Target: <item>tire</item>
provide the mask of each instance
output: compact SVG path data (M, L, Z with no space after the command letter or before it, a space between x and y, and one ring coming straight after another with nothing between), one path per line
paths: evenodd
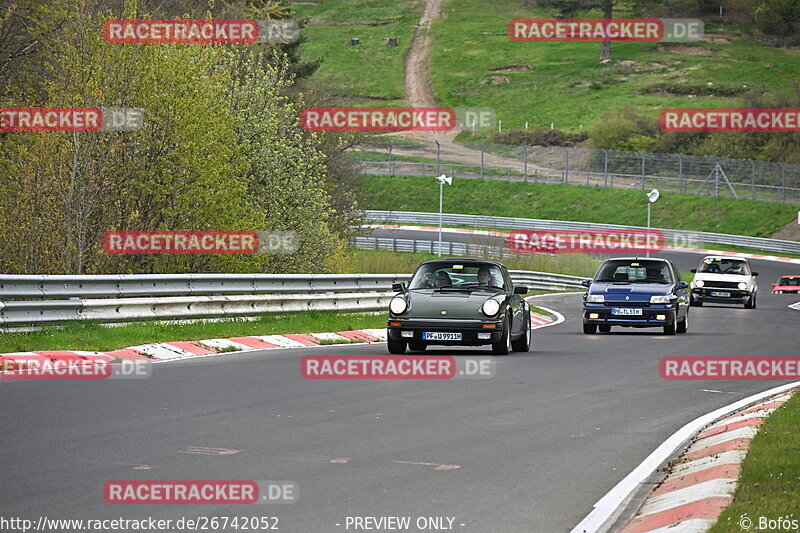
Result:
M387 345L389 353L394 354L403 354L406 350L407 342L403 340L397 340L387 339Z
M584 323L583 326L583 330L584 334L596 334L597 330L597 325L593 324L588 324Z
M756 307L756 293L753 293L750 299L743 306L747 309L755 309Z
M663 326L663 331L665 335L675 335L676 331L676 318L673 318L672 322L670 324Z
M491 345L493 354L498 355L507 355L511 350L510 327L510 322L508 318L507 318L504 323L502 335L501 340Z
M409 351L425 351L427 347L426 343L422 342L409 342L408 347Z
M601 333L610 333L611 329L611 325L599 325L598 328Z
M702 307L703 303L702 301L696 299L692 296L690 296L690 306L695 307Z
M683 334L687 332L689 323L689 313L687 309L687 312L683 321L679 322L678 322L676 330L678 334Z
M527 313L527 317L525 326L525 330L521 336L517 339L511 342L511 347L512 351L517 352L527 352L530 350L532 333L531 327L530 314L529 310Z

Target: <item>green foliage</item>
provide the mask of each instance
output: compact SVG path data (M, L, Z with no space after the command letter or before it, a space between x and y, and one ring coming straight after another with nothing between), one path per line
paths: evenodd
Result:
M624 151L654 151L658 143L657 137L660 133L657 121L651 118L637 114L633 107L627 106L615 113L606 113L589 129L589 139L593 147Z

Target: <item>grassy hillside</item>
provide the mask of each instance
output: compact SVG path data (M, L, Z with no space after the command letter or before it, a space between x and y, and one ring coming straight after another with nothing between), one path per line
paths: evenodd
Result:
M433 23L434 44L430 62L431 84L440 104L453 107L472 106L494 108L505 129L515 127L548 128L551 122L564 131L576 131L593 123L602 114L628 103L653 116L666 107L736 107L742 104L741 94L755 87L772 92L785 86L800 73L800 51L766 47L723 29L707 26L707 40L697 45L663 45L651 43L613 43L611 64L599 64L599 43L515 43L507 36L507 25L511 18L552 16L554 12L524 5L520 0L493 0L489 10L485 0L446 0L442 17ZM310 17L302 52L306 59L325 58L322 66L315 76L338 94L350 95L350 103L377 105L401 105L403 95L403 60L423 5L415 0L329 0L317 5L295 5L299 15ZM399 47L387 48L385 37L398 36ZM359 37L362 43L356 47L345 46L350 37ZM496 70L515 66L517 70Z
M404 84L404 61L422 9L422 2L418 0L326 0L320 3L297 4L293 5L298 18L308 18L308 26L302 31L308 41L301 46L304 60L314 60L322 58L322 64L314 75L314 79L322 82L333 93L344 97L348 104L376 106L387 105L402 105L397 101L405 97ZM387 46L388 37L397 37L399 46L393 47ZM351 38L361 39L358 46L348 46Z
M638 190L611 189L473 179L457 179L444 192L443 208L445 212L453 213L581 221L642 226L646 225L646 206L644 194ZM653 227L768 237L797 218L797 207L783 204L687 195L663 194L652 210L652 223ZM363 207L367 209L438 212L438 186L432 178L368 176L358 176L363 188Z

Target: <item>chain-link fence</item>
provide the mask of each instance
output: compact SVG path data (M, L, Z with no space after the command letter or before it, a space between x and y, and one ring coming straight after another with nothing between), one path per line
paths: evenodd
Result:
M415 176L436 176L443 173L456 177L556 183L649 190L653 188L673 192L788 203L800 203L800 166L783 163L670 154L631 152L565 147L517 146L494 144L431 144L386 142L378 144L373 143L361 146L364 173Z

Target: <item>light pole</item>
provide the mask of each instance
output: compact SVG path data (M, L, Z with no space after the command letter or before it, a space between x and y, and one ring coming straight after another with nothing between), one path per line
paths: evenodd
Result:
M650 237L651 215L651 205L657 201L661 193L656 189L652 189L647 195L648 202L647 203L647 238L646 236L647 242L646 247L647 253L647 257L650 257Z
M443 188L444 182L451 186L453 177L448 177L444 174L443 174L435 179L440 186L439 203L439 234L438 253L438 257L441 257L442 253L442 228L443 196Z

